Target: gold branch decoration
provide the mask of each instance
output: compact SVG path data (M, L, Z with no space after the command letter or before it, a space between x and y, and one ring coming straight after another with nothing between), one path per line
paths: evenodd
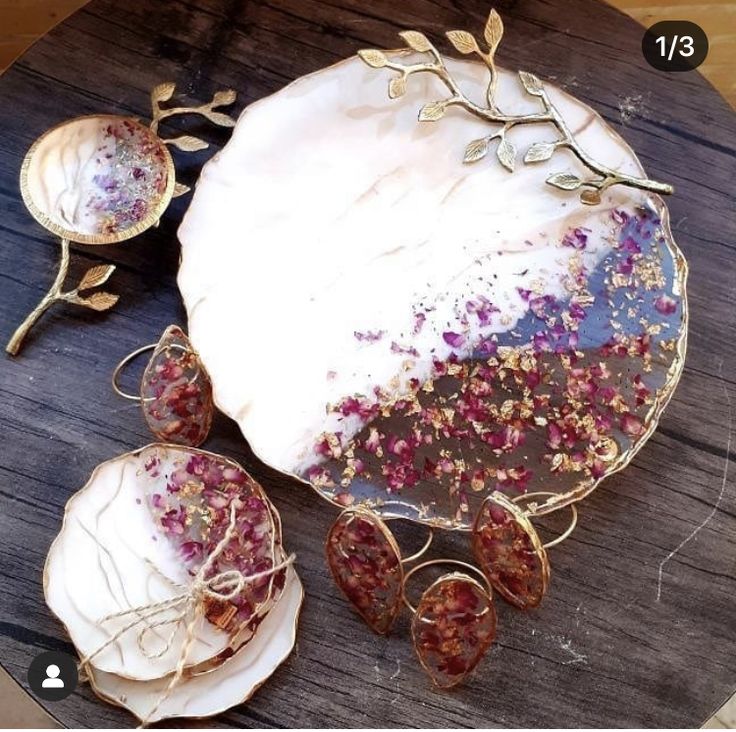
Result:
M151 92L152 118L150 128L156 135L162 120L176 115L195 114L203 116L215 125L225 127L234 127L236 121L231 117L216 108L231 105L236 99L236 91L229 89L215 92L210 102L196 107L162 107L160 103L169 101L173 96L176 90L176 84L172 82L164 82L154 87ZM186 135L167 139L161 138L164 143L186 152L192 152L207 149L209 146L207 142L191 135ZM191 189L187 186L177 182L175 188L173 198L186 194Z
M568 149L593 175L586 177L563 171L550 175L546 180L547 184L564 191L580 190L580 199L584 204L593 205L600 203L602 192L614 185L623 185L662 194L670 194L674 191L671 185L642 177L632 176L610 168L598 162L579 145L562 116L551 100L541 80L534 73L518 71L520 83L527 94L539 100L540 112L515 115L503 113L496 98L498 72L495 62L495 54L503 35L503 23L499 14L492 8L485 25L483 37L485 47L467 30L450 30L445 34L453 47L463 55L475 55L485 64L489 73L484 105L477 104L467 97L449 71L440 53L423 33L410 30L399 34L411 51L429 56L429 61L422 63L402 63L389 57L386 52L375 49L365 49L358 52L359 57L371 68L387 68L399 74L390 80L388 89L389 97L395 99L405 94L408 78L415 74L428 73L437 77L450 92L447 98L426 103L419 111L418 120L432 122L440 120L451 107L459 107L475 117L500 127L489 135L472 141L466 147L463 162L470 164L486 158L493 142L497 141L495 153L500 164L510 172L514 170L517 158L517 148L508 138L508 132L518 125L531 124L549 124L556 128L560 136L554 142L536 142L524 153L523 162L529 164L549 160L557 150Z
M118 295L102 291L97 291L83 298L79 293L88 291L105 283L115 270L115 265L100 265L90 268L83 276L76 288L64 292L63 287L67 276L70 260L70 253L69 240L65 238L61 241L61 258L58 272L52 286L44 297L18 328L14 333L6 348L7 352L12 355L17 355L24 338L44 312L55 303L64 302L88 308L100 312L107 310L113 307L118 300Z
M219 109L236 102L236 91L229 89L217 91L209 102L194 107L161 105L171 100L176 90L175 82L165 82L155 86L151 92L152 115L150 125L146 125L137 118L103 114L69 120L49 130L36 140L27 153L21 169L20 188L26 206L35 219L49 231L59 236L62 251L54 283L38 304L26 317L14 332L6 346L7 353L13 356L18 354L26 336L42 315L55 303L68 303L101 312L111 309L119 299L117 295L104 291L87 292L105 283L115 270L115 265L98 265L89 269L75 288L68 291L63 290L70 263L70 243L93 245L108 245L124 241L142 233L150 227L158 225L160 218L172 199L188 192L191 188L175 180L175 169L169 146L188 153L208 148L208 143L189 134L167 139L161 137L158 132L160 123L171 116L197 113L216 125L229 128L235 126L235 120ZM84 123L90 119L98 119L102 129L121 122L140 136L145 137L149 158L162 167L166 180L163 192L147 190L148 198L130 202L125 208L131 219L122 227L89 232L74 226L76 222L57 219L35 199L28 177L36 152L47 137L63 127ZM109 184L113 191L131 184L141 176L144 160L130 173L132 177ZM146 213L142 218L136 218L136 204L143 202ZM72 187L79 183L80 176L68 176ZM65 156L75 161L79 154Z

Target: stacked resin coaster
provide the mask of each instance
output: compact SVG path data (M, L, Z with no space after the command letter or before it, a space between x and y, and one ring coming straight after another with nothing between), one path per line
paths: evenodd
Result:
M236 463L220 456L191 448L154 444L99 465L86 486L68 502L63 527L50 550L44 574L44 589L48 605L66 627L80 657L80 665L96 694L128 709L146 724L170 717L213 715L247 699L273 672L292 650L303 593L301 584L283 548L279 516L261 489Z

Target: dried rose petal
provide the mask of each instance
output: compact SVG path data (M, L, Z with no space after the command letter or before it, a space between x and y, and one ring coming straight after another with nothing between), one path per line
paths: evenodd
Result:
M630 413L622 415L621 422L621 429L626 434L633 437L637 437L644 433L644 427L642 421L636 416Z
M486 590L477 582L461 572L442 577L431 585L423 595L412 620L412 635L416 652L422 665L439 688L449 688L462 682L481 660L495 638L496 624L496 612Z
M377 331L368 331L362 332L358 331L354 331L354 338L360 342L375 342L381 340L385 334L385 330L381 330Z
M451 331L447 331L442 334L443 340L449 345L453 348L460 348L464 345L465 341L465 336L461 334Z
M205 440L209 432L214 411L211 381L193 349L188 338L178 326L172 325L165 330L144 372L141 389L143 413L152 432L162 441L196 447Z
M156 445L149 448L151 455L145 455L145 465L157 465L156 476L147 470L145 474L146 488L154 521L188 570L194 576L223 538L230 524L233 507L235 511L235 531L224 550L213 563L207 578L229 570L236 570L247 576L269 569L281 552L280 524L274 510L259 485L235 463L215 454L180 447ZM208 597L205 601L205 617L211 622L233 633L245 627L252 629L283 587L285 573L284 569L276 574L246 583L241 593L227 603ZM180 486L174 492L169 489L176 484Z
M502 495L495 493L483 503L474 525L472 543L474 554L483 571L495 589L517 608L526 609L538 606L545 594L549 578L549 566L545 551L536 532L519 507Z
M326 547L327 561L336 583L369 626L379 634L387 634L400 609L403 574L399 551L394 539L385 525L375 514L364 509L357 509L344 511L334 523L328 535Z
M654 304L657 311L664 315L671 315L675 313L677 309L677 301L671 297L665 294L663 294L656 299Z

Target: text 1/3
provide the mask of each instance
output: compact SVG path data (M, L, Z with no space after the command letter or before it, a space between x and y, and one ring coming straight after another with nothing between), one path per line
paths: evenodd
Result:
M709 46L706 34L698 25L689 21L660 21L647 30L642 41L642 51L645 58L650 65L659 70L673 72L689 71L698 67L706 58Z

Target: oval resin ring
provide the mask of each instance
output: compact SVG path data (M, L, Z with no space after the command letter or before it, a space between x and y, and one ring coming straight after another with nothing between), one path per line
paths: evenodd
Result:
M329 567L338 586L365 621L375 632L384 635L388 633L400 611L404 573L404 564L413 561L424 554L431 544L433 535L431 530L421 550L403 559L400 548L393 534L385 522L374 512L365 508L354 508L342 512L329 531L325 548Z
M112 376L112 388L120 396L126 399L140 401L144 417L151 431L158 440L195 447L202 444L208 436L214 413L212 386L209 376L183 330L178 325L169 325L157 343L144 346L127 355L116 367ZM131 361L149 350L153 351L142 377L139 395L127 393L121 389L118 383L121 372Z
M484 501L477 515L472 532L472 546L474 554L484 573L495 589L510 603L521 609L530 609L538 606L546 593L550 576L550 566L546 549L563 541L573 530L577 522L577 510L574 505L570 506L573 516L571 523L564 533L549 543L543 544L526 511L519 505L519 501L542 495L550 495L543 492L528 493L513 500L496 491Z
M414 647L421 664L438 688L449 688L460 684L482 659L495 638L496 630L496 614L492 598L492 590L486 578L476 567L456 560L440 559L421 563L406 574L402 593L403 601L413 614L411 626ZM433 582L424 592L415 609L406 594L407 583L416 572L435 565L453 565L479 576L482 583L464 571L457 571L443 575Z

